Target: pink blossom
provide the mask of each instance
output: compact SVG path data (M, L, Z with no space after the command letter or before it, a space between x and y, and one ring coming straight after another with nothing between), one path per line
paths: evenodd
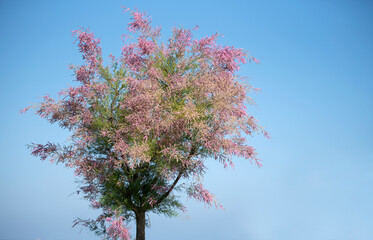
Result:
M157 201L152 197L150 198L149 198L148 203L153 209L153 205L156 204Z
M93 200L91 204L91 207L95 209L97 209L101 207L101 204L95 200Z
M212 206L212 204L215 204L216 207L221 207L221 206L215 199L214 195L212 194L207 190L203 187L202 183L198 183L191 188L188 193L189 197L191 197L204 203L206 207L207 206Z
M76 75L76 79L84 84L88 82L92 77L93 72L94 73L91 68L87 68L89 67L83 65L77 69L75 73Z
M152 53L154 51L155 47L154 42L152 41L147 40L143 38L139 38L138 41L139 48L140 48L142 52L140 53L143 54L148 55Z
M30 108L33 106L29 106L25 108L19 111L21 112L19 113L23 114L30 110Z
M217 60L217 62L222 68L232 72L239 70L239 63L246 63L245 54L241 49L237 49L232 47L224 46L226 47L219 47L215 50L214 54Z
M170 39L169 49L171 49L171 51L176 51L180 53L184 51L185 51L186 47L191 46L192 44L192 38L193 36L191 30L187 29L179 28L174 28L173 31L173 35L172 39Z
M136 45L134 44L129 44L131 45L127 45L122 48L122 59L121 57L122 62L134 71L138 71L143 62L143 58L141 54L137 52Z
M125 220L124 217L120 216L115 218L111 217L106 218L106 220L110 225L108 229L107 230L107 236L112 239L115 240L119 238L120 239L126 240L130 240L130 236L129 232L125 226L124 221Z
M80 51L83 55L83 59L87 61L89 68L93 70L96 65L101 64L102 60L100 59L101 55L101 47L99 46L100 40L96 39L94 34L84 29L80 29L82 30L77 30L73 31L73 35L76 36L78 42L78 46L80 50Z
M133 32L134 33L138 31L145 31L150 29L150 23L151 23L150 19L145 12L133 11L131 12L132 18L132 22L129 23L129 28L128 26L129 31Z

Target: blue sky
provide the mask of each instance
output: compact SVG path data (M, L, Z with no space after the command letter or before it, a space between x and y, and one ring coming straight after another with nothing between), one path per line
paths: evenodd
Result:
M373 239L373 141L371 137L373 133L372 88L373 64L373 2L363 0L263 1L195 1L90 1L0 1L0 90L0 132L0 240L78 240L99 239L86 230L71 229L72 221L77 217L92 217L96 214L80 196L70 195L76 188L72 172L62 166L55 166L30 156L25 144L33 142L42 143L49 141L62 142L68 137L68 133L30 113L20 116L17 111L33 103L37 103L45 93L55 96L58 91L73 83L72 73L67 70L67 64L81 64L81 58L70 32L80 27L88 27L101 39L105 57L110 54L119 55L121 46L121 35L127 31L128 15L123 15L121 6L136 7L151 14L154 25L161 25L165 36L169 34L172 27L176 25L192 28L199 24L198 38L217 32L224 34L221 43L246 49L261 61L260 65L251 64L243 67L240 74L248 76L252 85L263 90L255 97L258 106L251 109L273 138L269 141L259 136L249 139L265 165L260 169L241 159L235 159L236 169L227 171L215 162L208 162L209 169L205 178L205 186L214 192L226 210L204 209L203 205L190 200L185 202L189 208L188 214L172 219L151 215L151 228L147 230L147 239L157 240L186 239L243 240L367 240Z

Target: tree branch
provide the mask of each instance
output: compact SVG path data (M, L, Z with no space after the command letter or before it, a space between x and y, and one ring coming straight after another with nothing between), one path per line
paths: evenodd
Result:
M163 194L156 202L153 206L154 207L158 206L163 200L167 198L176 185L180 179L182 175L185 171L187 169L183 168L185 169L181 169L179 173L171 186L168 190L168 191ZM191 151L188 156L187 159L188 160L194 155L195 151L194 145L193 147L192 145Z

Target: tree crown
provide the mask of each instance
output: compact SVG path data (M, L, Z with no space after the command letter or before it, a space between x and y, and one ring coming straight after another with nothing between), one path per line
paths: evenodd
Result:
M267 134L248 111L246 104L254 104L253 100L248 94L256 89L244 83L244 79L237 74L240 65L250 61L259 62L254 58L249 56L244 50L228 46L222 46L217 43L218 33L195 41L192 30L181 28L174 28L167 43L160 42L160 28L152 28L150 17L141 12L128 10L132 17L128 30L137 36L135 42L125 42L119 58L110 55L110 64L104 64L99 40L88 29L80 29L73 32L84 61L83 65L70 67L79 85L62 90L59 99L54 99L48 96L39 104L34 106L36 113L47 120L71 131L72 135L68 145L63 145L51 143L30 145L33 155L72 167L81 180L79 192L92 203L91 207L103 209L103 213L95 220L80 220L76 221L107 237L125 239L129 236L123 220L130 220L140 213L150 211L171 216L176 215L176 209L184 210L184 207L174 194L175 190L185 190L189 196L203 202L208 206L221 206L210 192L203 187L202 180L205 170L205 159L210 158L218 160L224 167L233 166L232 156L244 157L259 166L260 162L253 147L246 144L246 136L257 132Z

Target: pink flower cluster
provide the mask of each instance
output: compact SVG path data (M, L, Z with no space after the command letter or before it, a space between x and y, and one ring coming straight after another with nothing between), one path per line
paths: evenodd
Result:
M132 18L132 22L129 23L129 28L128 26L129 31L134 33L138 31L145 31L150 29L150 24L151 22L149 17L145 13L137 11L131 11Z
M139 38L138 41L139 48L141 49L141 54L144 55L148 55L152 53L155 49L155 45L153 41L148 40L144 38Z
M187 49L185 48L192 45L192 38L193 36L191 30L187 29L179 28L174 28L173 31L173 37L170 41L170 46L171 51L175 51L179 53L183 52Z
M124 217L120 216L118 217L110 217L106 218L106 220L110 225L107 229L107 236L111 239L115 240L119 239L124 240L130 240L130 236L129 232L125 226L124 219L125 221Z
M203 184L201 183L197 183L199 184L195 184L190 190L189 189L188 196L204 203L205 205L211 207L213 203L217 209L217 207L223 208L216 200L214 195L209 192L208 190L204 189Z
M31 154L39 157L43 160L47 159L49 157L54 154L57 150L57 145L52 143L48 143L44 145L40 144L35 144L32 146L32 150ZM52 163L54 161L53 157L49 159Z
M239 69L239 64L242 63L246 63L245 54L241 49L237 49L232 47L224 46L226 47L219 47L215 50L214 55L215 55L216 63L223 67L223 69L226 69L231 72L238 71Z
M122 47L122 57L121 59L124 65L129 67L132 71L138 71L142 65L144 57L139 53L137 47L136 49L136 44L130 44ZM146 49L146 51L150 51L150 49Z
M76 79L84 84L88 83L94 73L91 68L87 68L89 67L82 65L84 66L80 66L76 71Z
M83 56L83 59L87 61L87 66L83 66L77 70L76 74L77 76L77 80L81 81L82 83L86 83L94 72L96 71L97 66L102 63L101 55L102 53L100 45L100 40L95 38L94 34L85 29L81 29L73 31L73 35L77 37L78 45L79 49Z

